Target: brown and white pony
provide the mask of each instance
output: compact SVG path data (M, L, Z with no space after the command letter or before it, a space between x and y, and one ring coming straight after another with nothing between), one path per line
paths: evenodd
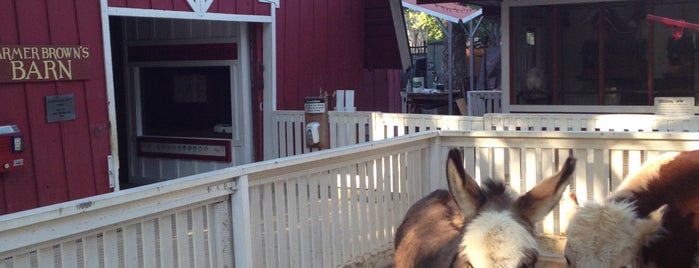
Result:
M460 151L452 148L448 155L446 172L450 191L441 189L433 192L415 203L408 211L395 236L395 268L412 267L470 267L474 268L513 267L533 267L537 260L539 253L533 230L534 224L542 220L559 202L563 192L570 181L575 167L575 158L568 158L558 173L544 180L521 197L499 181L486 180L481 188L472 177L465 171Z
M580 268L629 267L698 267L696 258L697 246L699 239L699 150L686 152L665 154L648 161L636 172L629 175L604 203L589 202L575 209L568 225L565 252L570 267Z

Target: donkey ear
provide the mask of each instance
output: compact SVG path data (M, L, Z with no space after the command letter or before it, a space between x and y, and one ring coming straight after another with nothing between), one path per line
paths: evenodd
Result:
M563 201L561 203L561 210L566 212L565 215L567 219L571 219L572 217L577 211L580 206L577 197L578 196L574 193L570 193L567 197L563 197Z
M559 202L566 187L570 182L572 178L572 174L575 168L576 159L570 156L564 164L559 172L541 182L525 194L517 199L516 206L520 213L532 223L540 222Z
M564 197L560 205L560 210L564 214L565 220L561 222L561 231L564 236L567 233L568 225L573 216L576 214L580 206L577 197L576 193L570 193L568 196Z
M446 170L447 178L449 189L455 199L465 218L472 218L483 203L483 199L484 197L479 186L471 176L464 170L461 152L457 149L450 149L448 156Z

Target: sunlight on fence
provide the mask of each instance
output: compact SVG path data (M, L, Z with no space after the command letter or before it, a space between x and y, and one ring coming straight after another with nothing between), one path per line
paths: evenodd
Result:
M485 178L502 178L519 193L524 193L542 179L556 172L566 158L572 155L578 159L573 182L567 191L576 193L581 201L602 200L630 172L647 160L663 152L699 149L699 132L641 132L479 131L422 131L403 136L244 165L22 212L0 216L0 267L336 267L356 264L380 253L391 252L395 231L409 207L420 198L437 188L447 188L444 168L449 148L460 148L464 153L464 167L478 180ZM565 206L558 206L535 229L545 236L560 237L567 225ZM560 247L542 249L547 256L560 256Z

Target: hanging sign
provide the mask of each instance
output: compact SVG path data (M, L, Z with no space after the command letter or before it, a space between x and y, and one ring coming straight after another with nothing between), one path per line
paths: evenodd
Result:
M48 46L0 45L0 83L33 82L58 81L85 80L89 78L90 70L90 58L91 54L89 48L83 45L71 46Z
M304 100L304 109L305 113L315 114L320 113L325 113L327 110L326 102L325 98L317 97L306 97Z

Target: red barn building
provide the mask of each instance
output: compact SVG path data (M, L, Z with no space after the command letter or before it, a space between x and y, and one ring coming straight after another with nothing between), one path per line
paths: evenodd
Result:
M301 110L304 96L315 96L340 89L356 90L358 109L391 112L400 111L399 72L403 67L398 47L408 45L401 35L402 16L399 1L232 0L157 0L143 1L121 0L84 1L56 0L0 1L0 162L0 215L114 191L131 186L176 178L261 159L264 126L273 110Z

